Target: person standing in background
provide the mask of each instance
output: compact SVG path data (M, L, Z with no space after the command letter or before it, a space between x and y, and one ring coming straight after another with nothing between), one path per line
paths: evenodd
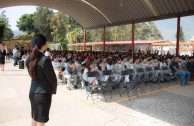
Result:
M0 50L0 62L1 70L4 71L5 60L6 52L3 46L2 47Z
M14 59L14 55L17 50L17 46L14 46L16 47L12 50L13 57Z
M6 50L6 60L10 60L10 55L11 51L10 53L10 48L7 47Z
M16 66L21 54L20 55L19 47L17 47L15 52L14 55L14 66Z
M21 47L20 54L20 59L22 59L22 57L24 54L24 47Z

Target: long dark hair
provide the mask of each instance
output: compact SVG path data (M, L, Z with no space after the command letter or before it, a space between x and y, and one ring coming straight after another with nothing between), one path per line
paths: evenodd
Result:
M36 66L41 53L39 50L42 49L40 48L46 44L46 39L43 35L39 34L36 34L32 39L32 50L30 58L29 71L31 78L34 79L36 78Z

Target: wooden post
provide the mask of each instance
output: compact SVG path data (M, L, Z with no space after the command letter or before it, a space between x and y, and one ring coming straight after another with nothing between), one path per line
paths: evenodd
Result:
M104 35L103 48L103 52L105 52L105 47L106 35L106 27L104 27L104 34L102 35Z
M180 28L180 16L178 16L177 19L177 35L176 48L176 56L179 56L179 42Z
M86 30L84 30L84 51L86 51Z
M132 57L134 53L134 31L135 23L132 23Z

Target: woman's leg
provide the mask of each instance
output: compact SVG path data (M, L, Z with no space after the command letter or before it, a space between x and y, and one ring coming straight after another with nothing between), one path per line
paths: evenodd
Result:
M2 64L2 68L4 71L4 68L5 64Z
M37 122L37 126L45 126L45 123Z
M34 119L34 114L33 117L31 126L37 126L37 123Z

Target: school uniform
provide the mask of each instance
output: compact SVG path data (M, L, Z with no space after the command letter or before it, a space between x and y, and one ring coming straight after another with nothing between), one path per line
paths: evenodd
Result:
M73 86L76 86L77 84L77 69L75 69L77 68L73 69L69 66L67 66L63 74L64 74L64 76L67 80L67 87L70 87L72 84L72 80L73 82ZM74 77L74 80L71 79Z
M122 64L123 64L125 69L128 69L129 65L129 64L128 60L127 62L123 61Z
M153 60L152 64L153 68L156 67L160 66L159 65L159 62L154 62ZM155 72L156 76L160 76L158 75L163 73L162 72L161 70L156 70Z
M135 68L134 70L134 66L133 62L128 62L126 66L128 70L129 69L133 69L135 72L132 76L132 80L135 80L137 75Z
M142 63L134 63L134 66L135 70L139 68L143 68ZM144 74L142 73L136 73L138 77L142 76ZM136 70L136 72L137 72L137 71Z
M120 82L122 78L121 73L121 71L124 71L125 69L124 65L122 63L120 64L116 63L114 66L114 72L115 80L116 82ZM125 76L125 78L124 82L129 82L129 75ZM118 73L115 72L118 71Z
M52 65L56 75L58 75L60 71L59 68L60 70L61 64L58 62L52 61Z
M88 74L89 70L86 68L85 67L83 75L83 79L91 84L92 84L92 82L97 78L95 77L88 77L87 72ZM93 72L95 71L90 71L92 72Z

